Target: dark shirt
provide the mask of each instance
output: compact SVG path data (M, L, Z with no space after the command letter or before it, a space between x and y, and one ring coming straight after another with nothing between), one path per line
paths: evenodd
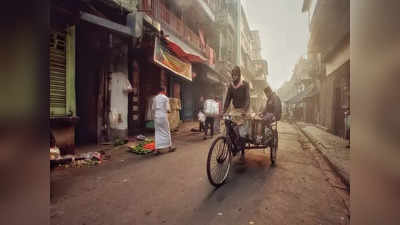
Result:
M262 114L265 116L267 112L268 113L272 113L276 118L280 113L280 108L279 101L280 101L278 96L273 92L271 96L271 97L268 98L267 103L264 110Z
M229 86L224 106L224 112L226 112L229 106L231 101L233 101L233 106L236 108L242 108L246 110L246 112L249 108L250 102L249 88L249 84L245 81L243 81L242 85L236 89L232 86L232 84Z
M200 113L198 112L203 112L204 102L205 101L199 101L199 103L197 107L197 112Z

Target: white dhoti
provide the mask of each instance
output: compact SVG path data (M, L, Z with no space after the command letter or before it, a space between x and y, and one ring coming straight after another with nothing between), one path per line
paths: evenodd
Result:
M155 139L155 148L158 149L168 148L172 145L170 129L168 117L168 112L170 111L169 98L162 94L158 94L153 100L152 109L154 113L154 117Z
M156 117L154 118L155 136L155 148L158 149L168 148L171 147L172 142L171 141L171 136L169 123L167 117Z

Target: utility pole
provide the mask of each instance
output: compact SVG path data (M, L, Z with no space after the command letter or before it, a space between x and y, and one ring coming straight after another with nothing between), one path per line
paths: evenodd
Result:
M236 11L237 9L236 16L237 14L236 21L236 59L235 61L236 65L240 66L241 58L241 0L236 0Z

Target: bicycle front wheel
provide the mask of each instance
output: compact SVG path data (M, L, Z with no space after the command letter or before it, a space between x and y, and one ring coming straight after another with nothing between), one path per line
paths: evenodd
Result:
M213 186L218 187L224 183L228 176L231 164L231 160L232 156L227 139L227 137L222 136L215 139L210 148L207 159L207 175L210 182Z

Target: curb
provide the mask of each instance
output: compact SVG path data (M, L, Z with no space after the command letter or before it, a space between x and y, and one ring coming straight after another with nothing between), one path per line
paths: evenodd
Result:
M335 173L341 180L346 186L349 190L350 192L350 183L348 178L347 178L341 173L339 168L332 162L329 159L323 152L314 140L296 123L293 123L301 132L312 144L318 151L323 157L328 164Z

